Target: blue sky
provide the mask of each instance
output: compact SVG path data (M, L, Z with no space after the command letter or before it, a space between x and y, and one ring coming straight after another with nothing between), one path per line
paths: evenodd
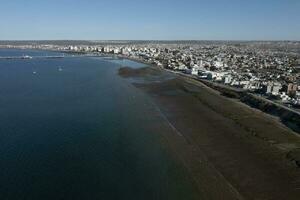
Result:
M155 40L220 40L300 40L300 0L180 0L112 0L108 1L98 0L0 0L0 40L65 39L104 40L108 39L115 40L135 39L140 40L146 39Z

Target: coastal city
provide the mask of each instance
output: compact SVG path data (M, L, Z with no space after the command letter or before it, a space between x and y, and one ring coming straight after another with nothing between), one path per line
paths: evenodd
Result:
M60 44L39 44L15 45L8 45L2 44L0 47L5 48L19 48L42 49L59 51L77 53L90 53L102 55L113 55L132 59L151 64L176 72L185 74L189 74L200 79L207 80L254 93L272 101L298 110L300 106L300 43L298 42L231 42L213 42L193 43L192 41L188 43L172 42L153 42L129 43L112 42L109 44L80 44L76 45ZM30 58L27 54L24 58Z
M172 0L130 1L118 0L110 1L92 0L88 1L52 0L34 1L15 0L1 1L0 44L0 200L51 200L55 199L90 200L263 200L300 200L300 0L253 0L249 1L233 0Z

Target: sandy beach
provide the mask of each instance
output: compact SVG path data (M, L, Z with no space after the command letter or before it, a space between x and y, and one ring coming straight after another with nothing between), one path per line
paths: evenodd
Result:
M172 74L173 78L164 79L160 77L165 77L167 72L154 67L135 69L125 67L119 70L119 74L125 78L149 80L149 76L157 81L140 82L132 83L151 97L167 123L175 131L163 135L165 143L176 158L180 160L188 170L202 196L207 199L299 199L300 193L300 170L299 166L300 156L300 136L286 127L276 118L248 106L235 99L231 99L223 96L216 91L194 80Z

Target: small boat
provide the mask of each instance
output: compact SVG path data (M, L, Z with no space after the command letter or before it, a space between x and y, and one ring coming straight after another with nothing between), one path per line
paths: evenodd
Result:
M25 55L20 58L24 59L32 59L32 57L28 55Z
M58 69L58 71L62 71L63 70L60 66Z
M33 71L33 74L37 74L37 72L35 71Z

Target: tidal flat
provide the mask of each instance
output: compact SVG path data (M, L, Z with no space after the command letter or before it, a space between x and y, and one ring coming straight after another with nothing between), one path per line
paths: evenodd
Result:
M174 129L173 134L166 134L167 144L176 156L184 163L205 199L298 199L300 195L300 172L299 168L300 142L299 135L286 127L276 118L246 105L235 99L231 99L222 95L218 92L197 81L173 74L154 67L147 67L136 69L126 67L119 70L119 75L126 78L130 78L132 84L146 93L150 95L169 125ZM141 82L140 79L151 80L156 80ZM169 76L173 78L164 79ZM135 79L140 81L134 82Z

